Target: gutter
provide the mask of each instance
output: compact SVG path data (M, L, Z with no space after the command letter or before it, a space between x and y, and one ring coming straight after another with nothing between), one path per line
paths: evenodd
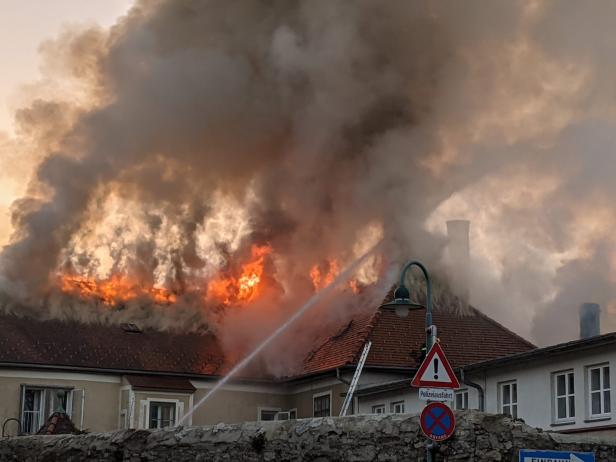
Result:
M462 382L470 387L474 388L478 391L479 411L484 413L485 409L485 394L484 390L481 385L466 379L464 371L464 368L460 368L460 377Z
M542 359L551 357L554 354L561 354L576 353L602 347L611 346L616 343L616 333L610 333L586 339L575 340L545 347L532 349L527 351L490 360L478 362L464 367L468 371L477 371L497 367L501 367L513 364L518 364L530 359Z

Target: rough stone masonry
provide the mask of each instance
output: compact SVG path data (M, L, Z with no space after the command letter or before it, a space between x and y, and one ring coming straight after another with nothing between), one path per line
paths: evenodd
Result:
M0 442L0 461L40 462L57 461L123 461L130 462L153 461L349 461L425 461L425 439L421 432L417 415L373 415L340 418L319 418L277 422L254 422L239 424L219 424L215 426L175 428L159 430L127 430L105 433L79 435L14 437ZM616 439L563 435L539 430L501 415L492 415L471 411L457 412L457 433L449 440L439 444L435 457L435 461L517 461L519 448L550 449L595 452L597 462L616 461Z

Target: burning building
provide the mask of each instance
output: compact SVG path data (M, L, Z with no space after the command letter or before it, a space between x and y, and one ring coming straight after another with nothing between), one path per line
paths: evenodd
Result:
M297 418L338 415L357 362L366 342L371 341L372 345L361 375L360 387L390 384L392 380L408 380L421 361L421 350L425 337L423 326L424 310L412 311L407 318L398 318L393 310L374 307L366 312L322 326L320 337L306 349L294 372L283 376L274 376L261 366L262 357L221 388L213 398L192 411L196 403L228 372L230 365L221 341L213 333L181 333L141 328L135 324L109 325L53 320L45 321L9 315L0 316L0 387L3 391L0 403L0 420L18 419L23 433L35 433L60 404L79 430L106 431L118 428L158 428L175 425L191 411L186 423L197 425L214 423ZM506 355L531 351L535 346L473 309L471 313L461 316L451 312L435 313L442 345L449 351L452 364L457 368L481 361L501 358ZM271 349L289 348L293 338L272 345ZM414 411L409 401L405 412Z
M187 391L183 407L190 408L191 374L217 376L292 315L297 304L326 289L341 271L380 242L379 248L285 337L284 348L266 351L255 368L266 377L303 377L307 352L339 335L344 338L374 315L403 259L410 255L427 263L442 283L441 314L454 316L461 306L446 299L452 287L464 306L473 304L542 344L575 336L578 305L591 295L580 291L581 280L610 313L616 253L611 234L616 218L613 210L612 111L602 94L586 88L612 89L612 50L603 38L614 29L611 3L588 8L530 1L494 6L491 2L421 1L306 2L295 0L260 2L140 0L112 28L69 28L41 48L45 76L16 114L18 152L32 164L31 180L11 208L12 236L0 255L0 308L20 337L13 340L32 356L8 355L5 362L88 369L104 361L94 353L130 344L125 351L157 348L133 338L165 338L170 352L153 353L154 363L110 363L96 371L121 388L125 422L151 414L168 423L170 406L148 407L148 398L138 395L146 382L128 376L163 372L182 375L182 383L169 379L167 390ZM454 216L472 217L480 252L445 252L448 240L440 226ZM88 344L86 360L77 355L78 345L65 346L42 335L48 329L69 332L59 322L90 333L100 344ZM171 347L189 339L214 345L215 358L202 358L192 345L184 353ZM449 222L449 241L469 245L465 221ZM22 396L22 403L44 403L46 379ZM324 364L327 372L354 362L354 350ZM569 26L583 17L592 27L580 27L573 42ZM527 341L516 339L514 351L531 348ZM270 383L259 391L278 396ZM502 326L489 329L515 337ZM273 407L288 409L287 397ZM387 367L412 367L402 360ZM41 325L41 336L27 336ZM49 348L58 358L43 355Z

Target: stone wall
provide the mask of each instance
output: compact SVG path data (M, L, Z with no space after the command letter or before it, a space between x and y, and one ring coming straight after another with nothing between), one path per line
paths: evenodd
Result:
M77 436L39 436L12 438L0 441L0 461L40 462L63 461L111 461L115 462L166 461L320 461L425 461L425 439L421 434L417 416L401 415L308 419L282 422L255 422L232 425L221 424L213 426L170 429L153 431L137 430L126 430L109 433L95 433ZM546 433L505 417L467 411L457 413L458 424L456 434L449 440L438 445L434 461L517 461L519 448L574 450L594 452L599 462L616 461L616 440Z

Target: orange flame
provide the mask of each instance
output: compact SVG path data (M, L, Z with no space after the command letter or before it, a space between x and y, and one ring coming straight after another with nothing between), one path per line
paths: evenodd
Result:
M338 275L340 271L338 263L336 259L328 259L327 262L326 269L322 268L321 265L316 264L311 268L310 273L310 277L314 286L315 290L319 290L331 284Z
M317 264L313 265L309 273L315 291L319 291L332 283L336 277L340 274L340 268L337 259L327 259L326 265L319 265ZM361 285L354 277L346 283L353 293L358 294L361 290Z
M112 275L109 279L101 280L75 275L64 275L60 277L60 288L65 293L75 295L85 299L89 298L93 299L97 299L108 305L113 305L142 297L148 297L159 304L171 304L175 303L177 299L176 295L164 288L154 286L147 288L141 286L133 282L128 277L117 275Z
M272 252L272 248L268 245L259 246L254 244L251 248L251 260L241 266L242 271L240 277L231 276L218 276L208 282L206 299L210 300L215 300L226 305L239 302L247 302L252 300L258 295L264 270L265 257Z

